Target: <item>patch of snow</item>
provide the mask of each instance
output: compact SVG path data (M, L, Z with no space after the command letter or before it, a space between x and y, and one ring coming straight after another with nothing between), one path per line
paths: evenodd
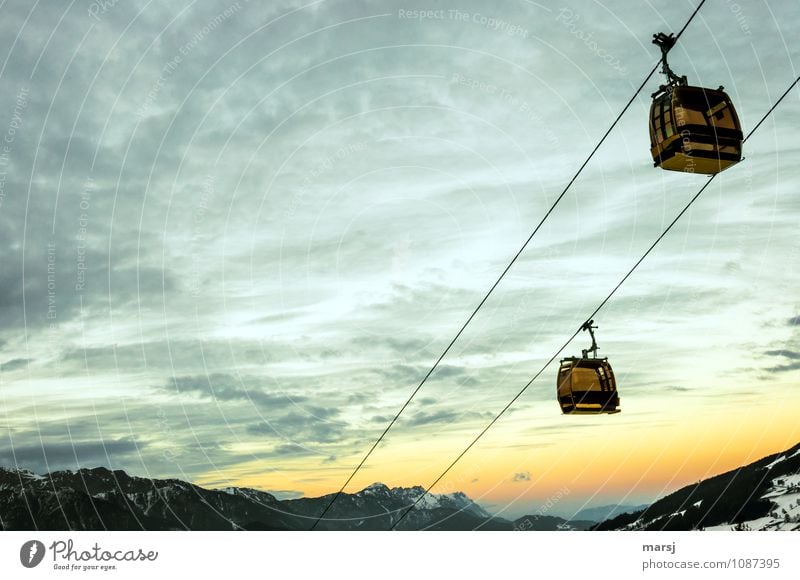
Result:
M771 529L771 526L775 526L778 522L770 516L765 516L757 519L746 522L745 523L750 529L755 530L764 530Z
M457 509L482 517L488 518L493 516L476 503L470 499L467 495L462 492L456 492L450 494L438 496L442 499L448 500L454 504Z
M796 515L800 514L800 508L797 503L798 499L800 499L800 493L787 493L779 496L770 498L773 503L777 505L777 509L780 510L785 509L790 516ZM778 514L781 516L782 512Z
M705 531L730 531L732 526L728 523L723 523L718 525L705 527Z
M769 515L741 523L741 527L754 531L765 530L800 530L800 473L773 477L772 485L761 497L768 500L772 503ZM657 518L649 521L638 519L623 529L636 530L644 529L661 519ZM735 528L735 524L729 523L723 523L717 525L705 527L706 531L730 531ZM788 456L782 455L774 460L767 468L771 468L778 463L786 460ZM674 517L685 514L685 509L666 517ZM699 508L702 503L702 499L691 505ZM799 450L789 457L800 454ZM785 521L787 516L790 521Z
M785 460L786 456L785 455L781 455L776 459L766 466L766 469L770 469L779 463Z
M790 475L780 476L773 479L772 482L773 487L789 487L795 485L800 485L800 473ZM777 481L782 481L782 484L778 484Z
M425 509L434 509L440 507L441 503L439 497L431 494L427 494L418 502L417 507Z
M556 524L556 525L557 530L565 531L569 531L573 530L573 527L568 524L567 522L562 522L564 523L560 523Z
M768 516L745 522L742 525L754 531L763 530L768 528L768 526L773 525L775 521L772 517ZM705 528L706 531L733 531L736 524L726 523L725 523L714 526L710 526Z
M377 493L383 493L389 491L388 487L384 484L380 482L376 482L363 489L361 493L370 494L368 495L373 495Z
M800 528L800 491L795 491L800 483L800 473L772 478L772 487L760 498L769 500L772 504L770 515L742 523L750 530L794 530ZM729 524L706 529L732 529L733 525ZM786 457L780 457L781 462ZM788 515L789 521L785 521Z

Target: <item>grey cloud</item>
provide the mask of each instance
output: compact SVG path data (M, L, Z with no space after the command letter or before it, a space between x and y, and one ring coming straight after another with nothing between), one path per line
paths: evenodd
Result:
M209 398L217 401L244 402L255 404L266 409L285 408L306 401L308 397L283 393L273 394L265 391L262 386L252 384L264 382L250 377L241 378L226 374L212 374L207 376L189 376L173 377L167 385L163 387L164 391L178 395L194 395L204 398Z
M424 376L422 367L419 367L406 364L395 364L388 368L377 370L378 374L391 381L404 382L409 382Z
M790 326L800 326L800 315L790 318L786 323Z
M459 377L463 376L469 372L469 370L463 367L459 367L445 364L438 367L434 372L441 378L446 378Z
M146 266L113 267L110 274L111 288L111 294L116 305L121 306L133 302L137 302L143 297L147 298L160 296L164 297L174 292L178 287L176 276L168 270Z
M301 359L301 354L293 346L272 341L238 340L232 341L192 339L189 333L176 328L176 336L167 341L163 335L153 333L153 340L114 345L77 347L73 344L62 345L60 360L65 363L63 372L75 372L76 368L83 374L86 367L95 372L133 368L146 368L159 371L172 372L179 369L187 373L206 371L210 374L230 374L224 372L236 367L238 361L255 362L262 366L271 362ZM288 389L306 381L313 381L314 377L310 375L291 379L283 377L270 382L265 378L243 377L244 382L261 381L275 388Z
M336 457L331 455L327 450L318 448L312 445L305 445L297 443L283 443L277 445L270 450L259 454L259 457L270 458L276 458L284 460L293 460L297 458L310 457L320 457L323 464L335 462Z
M441 410L440 411L428 412L421 412L415 413L407 420L407 424L411 427L416 427L440 423L452 423L461 417L461 414L457 412Z
M406 383L418 382L423 378L430 368L421 365L401 364L395 364L390 367L379 369L377 373L390 381ZM429 379L429 382L440 380L456 379L460 384L471 385L478 384L478 380L474 377L468 375L469 369L452 365L442 364L436 368L436 369Z
M279 444L268 454L270 455L280 457L293 457L291 458L320 454L311 449L302 445L294 443Z
M518 472L513 474L512 481L514 482L531 481L531 474L527 470L523 472Z
M423 352L431 349L432 339L414 338L378 337L367 337L361 336L353 339L352 343L359 348L366 347L384 346L389 350L397 353L401 355L407 355L412 353Z
M788 358L792 360L800 360L800 351L795 351L787 349L782 349L778 350L770 350L765 352L766 355L777 357L783 357Z
M372 397L371 393L360 392L356 392L348 395L344 402L351 404L361 404L365 403L370 400Z
M790 363L783 365L778 365L765 369L769 372L776 373L788 372L798 370L800 370L800 360L795 362Z
M248 434L257 435L268 435L301 444L322 444L335 443L345 440L350 434L350 425L337 418L339 414L338 409L329 409L312 406L305 406L301 412L293 411L281 416L267 419L247 427Z
M552 425L539 425L532 427L526 428L523 432L527 433L539 435L554 434L563 433L563 426L556 424Z
M483 413L477 412L459 412L448 410L440 410L431 412L423 411L415 413L406 420L406 424L411 427L417 427L443 423L453 424L457 422L477 418L488 418L492 414L488 412Z
M0 364L0 372L10 372L26 367L30 363L34 362L34 359L24 358L15 358L17 359L12 359L4 363Z
M142 264L138 267L109 267L107 256L90 242L87 247L80 249L82 260L78 262L78 244L73 238L78 226L78 219L70 209L62 209L59 214L69 224L52 235L42 224L30 225L24 234L18 222L0 234L0 248L6 257L3 270L0 274L0 320L7 329L22 326L23 321L30 332L50 324L62 324L70 321L80 314L80 307L89 310L119 308L138 302L146 307L159 297L169 302L177 289L176 276L167 269L160 269ZM29 240L24 262L20 251L13 249L23 237ZM25 285L20 284L24 268Z
M437 305L437 310L454 310L463 311L463 306L475 298L474 293L442 284L428 284L418 287L413 287L406 284L396 283L392 285L392 294L390 298L377 300L370 304L364 306L365 311L379 314L394 313L400 316L407 316L419 311L420 306L427 307L431 305Z
M787 349L775 349L766 351L765 354L769 356L788 359L790 362L769 367L765 369L768 373L781 373L800 370L800 351L798 351Z
M45 442L41 444L26 444L0 449L0 465L11 466L15 465L39 473L61 469L77 469L83 467L94 467L100 465L133 465L140 453L146 449L146 444L130 439L113 439L104 441Z

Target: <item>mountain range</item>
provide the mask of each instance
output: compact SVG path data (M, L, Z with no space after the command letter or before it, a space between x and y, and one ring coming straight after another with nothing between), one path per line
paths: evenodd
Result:
M13 530L308 530L333 496L279 500L273 494L250 488L207 489L178 479L153 479L130 476L123 471L98 468L73 471L58 471L39 476L29 471L0 468L0 529ZM327 530L387 530L424 491L422 487L392 488L377 482L354 494L342 494L317 529ZM464 530L468 529L513 530L513 522L492 516L461 492L451 494L429 495L399 524L398 529Z
M37 475L27 470L0 468L0 530L308 530L332 499L332 494L319 497L280 500L268 492L247 488L208 489L177 479L154 479L132 476L123 471L101 467ZM492 515L461 492L426 495L396 528L402 530L587 530L794 529L800 529L800 443L785 452L769 456L754 463L686 487L644 507L607 506L581 511L568 521L556 516L536 514L510 520ZM324 530L388 530L425 491L421 486L393 488L377 482L356 493L342 493L317 529ZM598 518L611 516L598 524Z

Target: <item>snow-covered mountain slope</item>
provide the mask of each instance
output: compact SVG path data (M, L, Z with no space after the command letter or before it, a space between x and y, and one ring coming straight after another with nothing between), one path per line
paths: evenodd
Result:
M401 521L397 529L414 529L463 530L476 528L512 530L513 524L509 521L494 517L461 492L446 494L424 494L424 488L419 486L390 488L383 483L375 483L354 494L341 494L319 527L325 529L385 530L391 528L408 508L416 503L416 507ZM332 494L317 498L303 498L284 501L287 508L309 518L309 525L325 508L332 498Z
M665 497L646 508L632 514L624 514L601 523L594 529L609 530L692 530L696 529L715 530L745 529L762 530L796 530L800 521L800 443L784 452L772 455L750 464L683 488Z
M722 524L706 528L708 530L744 530L763 531L776 530L795 531L800 529L800 473L771 478L771 486L761 498L770 501L773 507L766 516L733 524L726 522Z

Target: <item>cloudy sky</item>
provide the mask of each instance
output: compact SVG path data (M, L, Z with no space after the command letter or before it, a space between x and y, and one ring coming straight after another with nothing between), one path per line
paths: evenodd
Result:
M180 477L206 486L249 485L295 497L335 491L459 328L659 57L651 34L681 29L697 1L507 2L496 5L470 1L152 2L10 1L0 3L0 462L37 471L103 465L153 477ZM685 484L788 447L800 439L796 410L800 401L800 286L799 95L795 90L746 145L744 162L723 173L596 318L601 354L611 357L619 382L623 413L595 418L562 416L554 399L555 367L549 369L435 491L460 490L510 516L542 508L559 514L584 505L645 502ZM653 78L503 282L348 490L380 480L390 485L427 484L561 346L707 178L652 168L647 130L648 99L662 79ZM790 2L708 0L671 54L671 65L694 84L725 86L747 132L798 74L800 7ZM569 354L587 345L579 336Z

